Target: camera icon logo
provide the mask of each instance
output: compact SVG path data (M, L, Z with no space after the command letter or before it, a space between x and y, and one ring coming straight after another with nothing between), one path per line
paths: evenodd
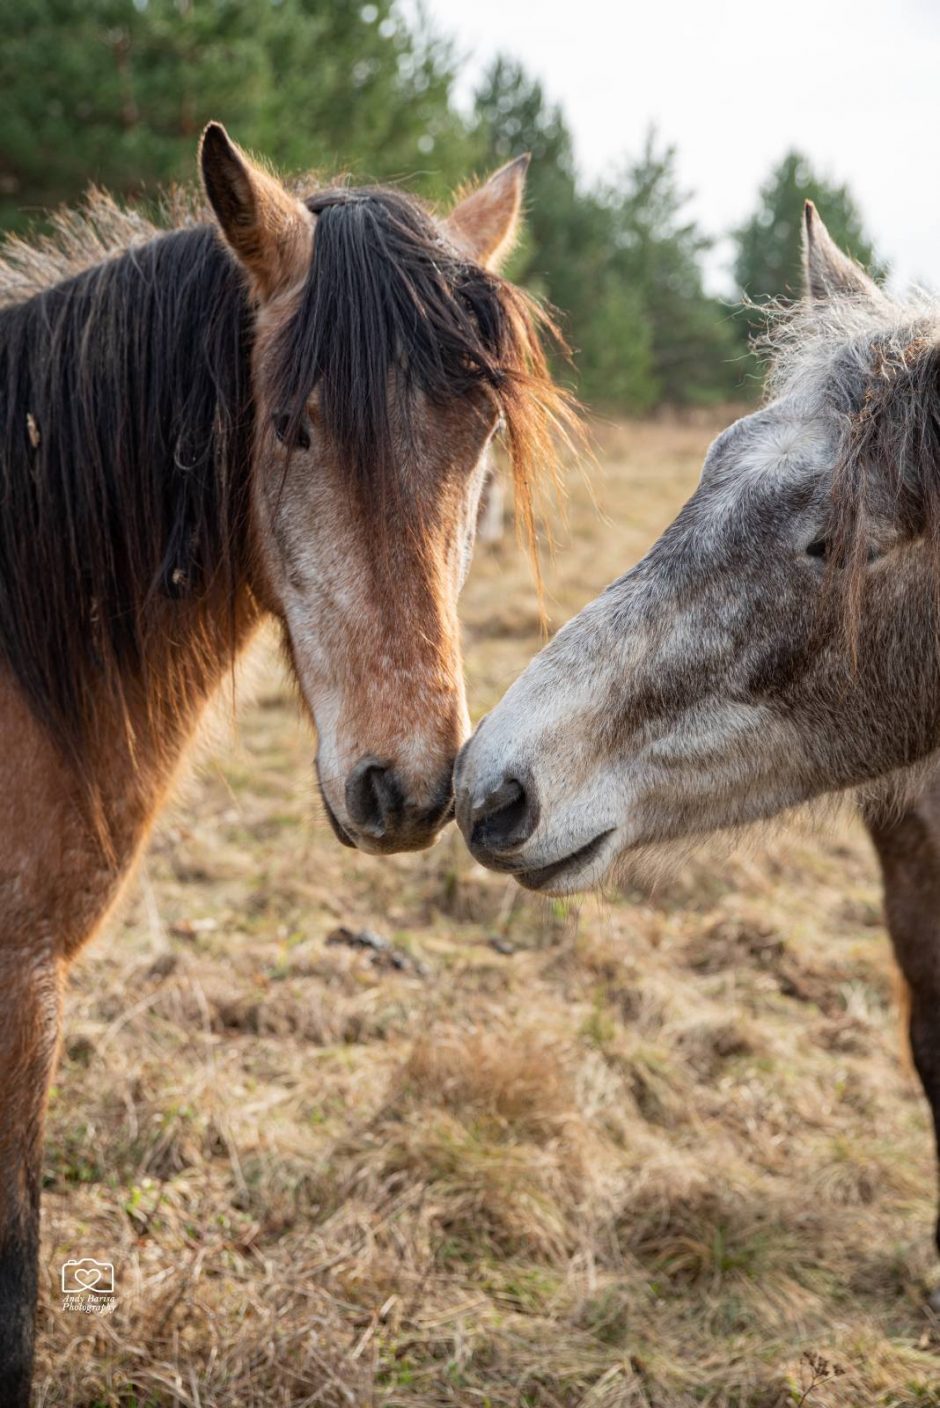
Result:
M110 1295L114 1293L114 1264L89 1258L67 1260L61 1267L61 1278L62 1294L73 1295L91 1292L97 1295Z

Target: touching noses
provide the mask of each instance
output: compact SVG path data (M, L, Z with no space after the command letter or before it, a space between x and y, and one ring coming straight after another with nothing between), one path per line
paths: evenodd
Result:
M477 859L500 868L500 859L521 847L531 836L537 827L539 816L538 802L532 782L510 776L502 778L492 785L485 785L475 790L459 787L456 811L458 824L471 851Z
M450 765L445 770L441 782L430 803L422 804L411 798L392 764L367 754L353 766L346 780L345 799L347 816L354 829L352 836L340 837L352 842L365 841L367 849L384 852L418 849L428 845L453 812L453 796Z

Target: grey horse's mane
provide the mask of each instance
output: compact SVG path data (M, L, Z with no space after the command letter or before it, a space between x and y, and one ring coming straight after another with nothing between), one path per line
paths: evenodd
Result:
M766 320L765 330L756 340L755 349L767 365L766 398L794 398L803 414L852 416L862 409L866 393L875 382L885 385L897 381L899 391L912 364L912 349L922 353L940 343L940 299L922 290L914 290L902 303L883 295L767 303L759 307Z
M919 290L897 303L879 291L862 297L841 297L770 309L766 333L758 342L769 363L767 386L768 398L789 398L801 420L825 420L837 430L837 446L833 472L830 562L837 572L850 623L858 619L868 554L870 516L876 504L890 503L899 530L928 544L927 562L940 586L940 299Z

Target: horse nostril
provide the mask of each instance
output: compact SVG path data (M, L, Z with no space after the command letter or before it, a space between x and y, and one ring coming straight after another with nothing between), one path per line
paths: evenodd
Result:
M347 812L354 824L367 835L377 840L384 838L391 822L402 807L402 796L399 785L389 765L374 757L365 756L354 766L347 779L345 792Z
M470 846L493 852L521 846L534 833L538 820L538 808L533 789L528 790L517 778L506 778L472 807Z

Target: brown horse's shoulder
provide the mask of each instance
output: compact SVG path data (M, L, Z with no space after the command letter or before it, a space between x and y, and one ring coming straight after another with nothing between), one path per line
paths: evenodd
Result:
M0 952L51 952L58 958L69 959L97 928L117 896L144 835L149 817L145 803L129 789L122 803L119 788L110 789L106 801L112 844L106 848L90 819L80 779L31 710L18 684L8 671L0 670Z

